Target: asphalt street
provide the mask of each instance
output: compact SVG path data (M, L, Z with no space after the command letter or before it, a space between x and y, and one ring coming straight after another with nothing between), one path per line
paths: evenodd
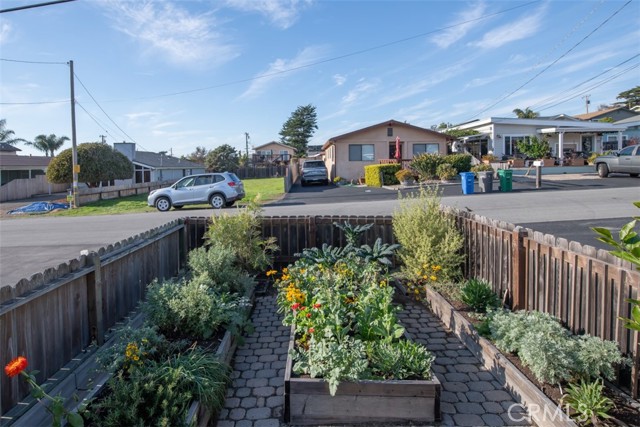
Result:
M443 204L554 235L598 247L604 247L595 238L590 227L597 226L616 229L640 213L631 203L640 199L640 179L621 176L610 179L551 180L543 182L543 188L536 189L534 180L514 181L512 192L476 193L463 196L460 183L443 185ZM185 216L209 216L216 212L211 209L191 209L186 207L179 211L83 217L42 217L0 219L0 287L16 284L19 280L78 257L82 250L96 250ZM399 207L399 194L405 197L416 189L386 189L359 187L314 186L302 188L296 185L292 192L280 201L264 207L264 216L307 215L390 215ZM233 212L233 209L225 209L221 212Z

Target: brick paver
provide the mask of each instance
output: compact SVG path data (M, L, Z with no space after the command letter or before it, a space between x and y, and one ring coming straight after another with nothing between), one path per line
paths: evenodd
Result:
M496 379L454 335L445 330L444 325L421 304L411 301L403 302L404 309L399 315L399 319L412 339L425 345L436 357L432 367L435 374L442 384L441 405L442 420L440 426L482 426L527 425L526 412ZM275 296L268 295L257 297L252 317L255 330L236 351L232 376L233 381L227 392L227 398L218 420L217 427L278 427L286 425L281 421L283 410L284 374L289 336L289 328L282 325L281 318L276 311Z

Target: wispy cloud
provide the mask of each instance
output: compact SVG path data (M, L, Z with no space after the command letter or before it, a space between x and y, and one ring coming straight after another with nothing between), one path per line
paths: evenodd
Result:
M0 24L0 45L4 44L9 40L12 30L12 26L10 22L6 21L5 21L1 23Z
M478 25L476 22L471 22L481 17L484 13L486 9L486 4L483 2L479 2L470 8L466 8L453 20L446 25L448 28L441 33L431 38L431 41L435 43L438 47L445 49L464 37L471 29Z
M333 79L337 86L341 86L346 82L347 78L346 76L338 74L333 75Z
M367 80L362 78L356 85L353 89L352 89L342 98L341 102L343 106L349 105L354 103L359 100L361 96L367 94L371 94L380 83L378 79Z
M298 55L291 59L277 59L268 66L266 70L255 75L250 87L240 96L243 98L256 96L267 90L269 86L290 76L294 73L303 69L322 58L326 50L323 46L311 46L303 49Z
M228 6L239 10L251 12L257 12L266 17L274 25L282 29L286 29L292 26L297 20L302 9L313 3L311 0L228 0L224 3Z
M215 31L215 21L212 13L196 14L192 13L176 4L165 1L138 1L106 0L98 3L104 7L108 15L113 21L116 28L139 42L151 54L162 54L171 64L201 67L205 64L218 64L229 61L238 55L234 46L224 40L222 33Z
M536 34L540 28L545 16L545 7L543 7L533 14L523 16L521 19L512 21L507 24L503 25L485 33L482 39L476 42L469 43L472 46L487 49L497 48L512 42L530 37Z

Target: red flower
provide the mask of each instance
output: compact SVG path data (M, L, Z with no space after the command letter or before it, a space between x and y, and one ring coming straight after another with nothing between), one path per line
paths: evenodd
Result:
M292 305L291 308L291 309L295 311L295 310L299 309L300 305L300 303L296 303Z
M319 303L317 303L312 306L314 307L312 308L317 309L321 307L321 304Z
M19 374L26 368L28 363L26 357L19 356L8 363L5 367L5 372L9 377L13 377Z
M308 329L309 333L314 333L315 331L315 330L313 327Z
M311 318L312 314L311 316L311 313L307 313L306 316L307 318Z

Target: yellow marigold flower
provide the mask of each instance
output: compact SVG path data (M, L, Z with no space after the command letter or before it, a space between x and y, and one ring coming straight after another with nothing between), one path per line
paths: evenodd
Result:
M270 270L266 272L267 277L277 274L277 271L275 270Z
M437 277L433 275L431 277L430 275L430 279L433 281L436 281L437 279Z
M437 272L438 271L442 270L441 269L441 266L435 265L437 266L432 266L432 270Z
M288 267L287 269L286 267L282 269L283 274L284 274L288 273L289 269L288 271Z

